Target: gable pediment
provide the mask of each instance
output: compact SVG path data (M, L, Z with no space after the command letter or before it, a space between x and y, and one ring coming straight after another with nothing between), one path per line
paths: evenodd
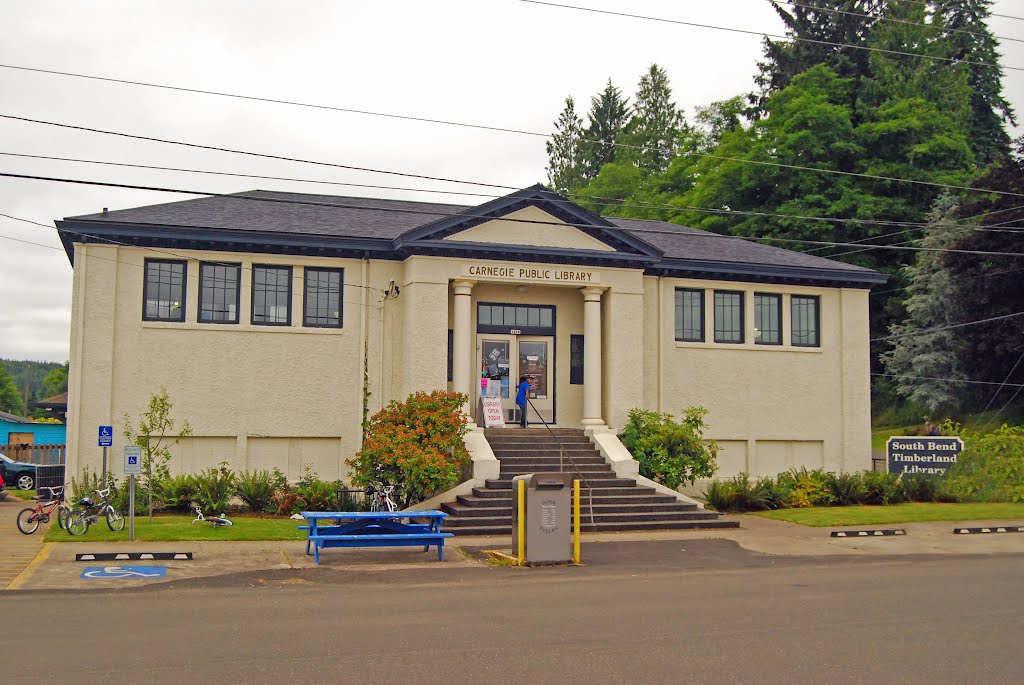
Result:
M565 256L577 253L593 255L595 259L660 257L660 250L620 229L609 221L540 186L534 186L475 207L468 208L450 216L406 232L393 243L396 249L414 252L425 250L436 253L454 250L496 251L503 250L511 254L560 254Z
M595 237L589 235L535 206L528 207L512 212L501 218L485 222L447 236L443 239L449 241L484 243L495 245L514 245L585 250L594 250L614 252L615 248Z

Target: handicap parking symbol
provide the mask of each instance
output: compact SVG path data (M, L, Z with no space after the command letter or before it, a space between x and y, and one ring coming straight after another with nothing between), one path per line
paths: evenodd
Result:
M130 455L128 458L128 464L130 465L134 465L138 463L138 457L134 455Z
M166 578L166 566L107 566L105 567L86 567L82 572L80 577L84 579L126 579L149 578Z
M98 445L101 447L108 447L112 446L113 432L113 426L99 426L98 435Z

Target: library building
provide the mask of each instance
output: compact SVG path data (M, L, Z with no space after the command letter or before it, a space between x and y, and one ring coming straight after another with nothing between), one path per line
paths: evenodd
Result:
M476 486L504 474L498 442L521 430L516 388L524 375L530 386L527 433L561 434L593 447L618 477L637 473L617 437L634 407L679 415L689 405L706 407L707 436L720 444L718 476L775 474L795 466L850 471L871 468L868 292L886 278L874 271L807 254L657 221L600 217L539 185L476 206L262 191L209 197L67 218L56 224L74 270L68 427L68 474L100 468L97 426L111 424L119 437L126 415L138 420L152 394L166 388L177 422L187 419L194 433L174 448L173 471L196 472L226 461L233 470L280 468L293 481L309 467L323 479L347 478L346 461L360 448L364 403L370 413L413 392L448 388L466 394L471 430L467 438Z

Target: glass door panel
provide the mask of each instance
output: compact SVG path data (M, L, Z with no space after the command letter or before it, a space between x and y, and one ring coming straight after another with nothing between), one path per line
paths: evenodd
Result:
M554 391L550 362L551 338L529 338L521 336L517 338L518 356L518 376L525 376L530 385L531 403L528 413L528 421L535 422L542 420L548 423L553 423Z

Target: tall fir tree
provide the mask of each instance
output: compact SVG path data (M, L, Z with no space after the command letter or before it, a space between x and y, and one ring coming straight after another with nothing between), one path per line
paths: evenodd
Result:
M12 377L8 372L4 365L0 362L0 411L18 415L23 415L24 411L24 405L22 397Z
M583 148L587 178L591 179L597 176L603 166L616 160L617 150L615 144L621 135L630 114L630 110L627 99L623 97L619 88L615 87L610 79L602 92L591 98L591 108L589 113Z
M944 28L946 39L950 45L952 58L982 64L966 64L970 94L970 140L978 165L983 167L1008 157L1010 152L1010 138L1002 124L1016 125L1013 109L1002 95L1002 69L999 65L1000 57L997 48L998 43L987 24L990 13L991 0L943 0L932 3L934 12Z
M891 349L881 355L881 361L898 395L925 409L934 417L948 415L959 408L965 396L959 361L962 336L960 331L948 327L962 322L963 314L958 304L956 280L947 267L943 253L936 250L952 248L972 232L971 227L956 222L958 200L949 193L940 196L929 216L920 247L931 249L917 253L914 263L904 266L902 274L908 284L904 318L889 327Z
M683 115L672 99L672 92L667 73L656 64L652 64L647 72L641 77L634 99L633 111L620 138L621 145L617 155L618 160L632 163L653 173L663 173L678 150L679 136L686 124Z
M582 186L585 181L585 163L583 153L583 121L576 113L573 97L566 97L565 106L555 124L555 130L546 146L548 157L548 186L557 192L565 194Z

